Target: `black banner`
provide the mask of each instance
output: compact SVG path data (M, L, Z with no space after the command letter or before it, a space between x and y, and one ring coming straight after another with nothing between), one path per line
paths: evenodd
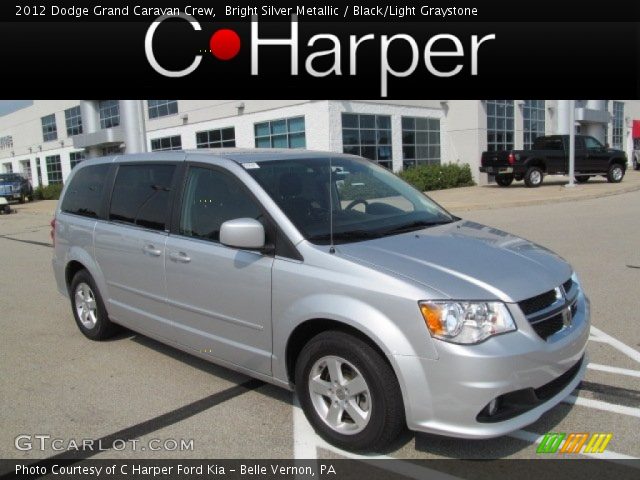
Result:
M5 98L95 98L97 91L115 98L163 98L170 94L179 98L336 98L441 98L516 97L525 92L531 98L606 98L614 92L617 98L638 98L640 91L640 7L633 3L617 1L579 7L543 1L530 6L500 2L461 2L430 6L416 1L393 5L364 2L331 5L278 2L272 4L191 2L195 7L178 2L102 3L99 12L92 6L67 2L26 6L2 4L1 10L0 41L3 45Z
M0 460L0 480L69 479L101 479L105 480L126 479L168 479L199 480L205 478L216 480L264 479L335 480L366 480L434 479L451 480L455 478L503 480L526 478L591 478L624 480L637 478L640 460L614 462L601 460L585 460L581 461L553 460L544 461L522 460L467 461L459 460L423 460L337 459L328 458L315 460L249 460L215 460L211 459L177 460L137 460L129 459L69 461L62 460L33 462L18 460Z

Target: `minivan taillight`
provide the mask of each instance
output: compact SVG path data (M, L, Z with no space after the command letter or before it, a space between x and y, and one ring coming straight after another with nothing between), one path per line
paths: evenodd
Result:
M508 156L508 162L511 166L512 165L514 164L516 159L514 154L512 153L511 152Z
M55 217L51 220L50 224L51 228L50 234L53 245L55 248L55 231L56 221Z

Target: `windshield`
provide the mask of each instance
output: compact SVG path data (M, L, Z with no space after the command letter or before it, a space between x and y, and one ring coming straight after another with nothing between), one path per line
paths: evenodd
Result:
M424 195L387 170L363 159L340 157L267 161L245 164L246 170L265 190L294 224L305 238L316 244L329 244L331 240L331 222L333 226L334 243L344 243L396 234L454 221L455 218Z
M0 182L19 182L23 179L20 175L13 173L3 173L5 174L0 174Z

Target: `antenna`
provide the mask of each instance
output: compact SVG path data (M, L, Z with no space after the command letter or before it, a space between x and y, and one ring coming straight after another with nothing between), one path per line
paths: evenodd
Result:
M329 160L329 194L330 216L330 246L329 253L334 255L335 251L333 231L333 203L332 180L332 158L330 155Z

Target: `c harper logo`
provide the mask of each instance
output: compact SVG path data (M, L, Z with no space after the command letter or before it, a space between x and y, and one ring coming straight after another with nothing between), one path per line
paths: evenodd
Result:
M309 76L319 78L330 76L358 76L358 51L366 48L371 59L371 47L375 46L374 56L379 60L380 97L387 97L389 77L402 78L413 76L422 64L428 74L441 78L454 77L464 72L477 77L479 69L479 49L485 42L496 39L495 33L482 36L472 35L462 41L458 36L447 33L436 34L421 41L406 33L397 33L392 36L371 34L339 36L328 33L315 34L301 43L297 16L292 14L289 32L282 38L260 38L258 17L254 15L251 20L250 48L251 56L251 76L259 76L259 55L264 48L277 46L289 48L291 76L299 76L300 55L304 56L304 72ZM169 18L179 18L190 23L194 31L202 31L200 23L191 15L181 13L176 15L167 15L157 18L148 29L145 38L145 54L150 65L157 73L170 78L184 77L194 72L199 66L203 57L197 54L189 66L181 70L169 70L160 65L154 52L153 41L159 26ZM218 60L227 61L237 57L243 43L238 33L230 29L219 29L209 39L210 53ZM404 67L398 67L389 52L392 45L395 52L403 58ZM321 50L313 49L317 43L331 46L327 49ZM343 68L343 52L348 56L347 68Z

